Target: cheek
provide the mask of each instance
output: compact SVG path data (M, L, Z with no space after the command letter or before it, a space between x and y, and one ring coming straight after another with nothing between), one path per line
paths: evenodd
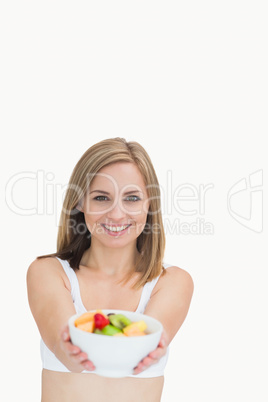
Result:
M149 210L149 206L150 206L149 200L148 200L144 202L142 212L142 217L146 222L148 214Z
M86 214L84 215L86 224L87 224L88 228L91 227L92 229L93 225L96 225L96 223L101 217L102 216L96 213L89 213L91 214Z
M85 215L87 215L91 220L91 216L94 216L97 212L98 214L98 208L96 208L96 205L95 205L88 200L88 201L84 203L84 211Z
M150 200L148 199L146 199L143 204L143 212L146 216L147 215L149 210L150 204Z
M148 217L147 211L142 211L141 213L133 217L136 223L136 225L138 225L141 230L142 231L147 221L147 215Z
M142 213L141 218L142 221L145 222L147 221L148 211L146 211Z

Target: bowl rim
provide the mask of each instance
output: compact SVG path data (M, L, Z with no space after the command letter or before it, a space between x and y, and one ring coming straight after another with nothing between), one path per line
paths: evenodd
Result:
M89 336L95 335L93 336L100 335L100 334L93 333L84 331L76 327L74 324L75 319L84 314L89 312L93 312L99 310L100 310L106 314L105 311L109 311L119 313L121 312L123 315L123 312L127 313L136 314L141 316L148 317L148 319L155 323L159 326L158 330L154 332L146 334L146 338L150 337L151 336L155 336L155 334L159 334L159 331L162 335L163 330L163 326L161 322L155 318L145 314L127 310L111 309L95 309L91 310L87 310L86 312L82 313L77 313L73 315L69 318L68 323L69 329L71 326L73 330L88 334L86 335ZM124 340L128 339L129 341L135 339L143 339L144 337L133 336L131 337L127 337L108 336L109 339L115 339ZM100 336L105 338L107 338L102 335Z

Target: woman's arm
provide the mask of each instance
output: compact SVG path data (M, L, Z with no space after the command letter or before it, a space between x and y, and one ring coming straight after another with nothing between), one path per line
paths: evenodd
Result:
M167 336L167 343L169 344L183 323L187 315L192 297L194 288L193 280L189 273L182 269L177 267L171 267L166 269L166 274L161 277L155 287L146 308L145 313L146 314L159 320L165 329Z
M94 369L93 365L88 359L86 353L81 352L81 350L70 342L69 334L65 337L66 324L69 318L76 313L70 291L67 287L64 279L61 264L54 258L45 258L36 260L29 266L27 273L27 285L29 305L39 330L41 336L47 346L56 356L70 371L79 372L86 370Z
M161 322L164 328L163 335L157 349L148 355L135 369L134 373L138 374L149 366L157 362L161 357L165 355L167 347L178 331L186 318L189 308L194 288L193 281L189 273L184 270L177 267L171 267L166 269L166 274L160 277L153 291L144 313L155 318Z

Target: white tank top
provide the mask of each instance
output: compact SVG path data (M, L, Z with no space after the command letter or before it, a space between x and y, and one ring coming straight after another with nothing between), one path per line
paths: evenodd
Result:
M70 281L71 289L71 294L76 312L77 314L81 314L87 311L82 302L78 279L73 269L69 264L67 260L63 260L57 257ZM40 348L42 363L42 367L49 370L63 372L70 372L46 345L41 338ZM164 375L164 371L168 358L169 348L168 346L166 355L161 358L158 363L151 366L147 369L139 374L135 375L130 375L127 377L144 378L156 377ZM139 313L144 313L146 307L151 295L152 291L160 276L146 283L143 288L139 304L136 310ZM164 269L173 265L165 263L163 263ZM94 373L94 371L87 371L85 370L81 373Z

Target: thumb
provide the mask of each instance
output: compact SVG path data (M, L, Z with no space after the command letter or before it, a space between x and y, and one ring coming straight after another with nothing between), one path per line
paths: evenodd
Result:
M167 334L165 330L163 330L159 344L161 347L165 347L168 343L168 338Z
M68 325L65 325L62 329L61 334L61 338L65 341L71 340L70 339L69 329Z

